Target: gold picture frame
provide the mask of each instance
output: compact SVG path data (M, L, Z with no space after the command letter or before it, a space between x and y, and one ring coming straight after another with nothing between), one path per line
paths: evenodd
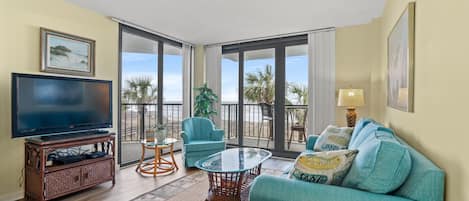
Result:
M95 74L95 40L73 35L44 28L40 28L40 36L41 60L40 71L50 73L65 74L72 75L93 77Z
M416 3L414 2L410 2L392 29L388 37L387 44L387 104L389 107L408 112L414 112L414 79L415 57L415 9Z

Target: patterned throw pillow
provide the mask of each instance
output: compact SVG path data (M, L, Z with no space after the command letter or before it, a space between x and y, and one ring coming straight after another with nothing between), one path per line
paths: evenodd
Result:
M299 156L296 160L294 166L290 172L290 178L303 180L309 182L324 184L340 185L343 179L346 175L355 157L359 150L339 150L337 151L316 152L308 153L304 153Z
M329 125L321 134L318 138L314 146L314 151L327 151L338 150L347 149L353 130L353 128L345 127L339 127L331 125Z

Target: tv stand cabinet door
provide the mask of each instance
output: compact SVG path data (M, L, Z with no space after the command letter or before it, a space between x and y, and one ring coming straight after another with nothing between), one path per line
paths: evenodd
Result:
M103 161L87 165L82 167L82 184L83 186L87 186L101 183L112 179L112 165L113 161L111 160L107 160Z
M80 188L81 184L81 168L79 167L67 169L45 174L45 190L44 195L47 200L53 198L58 197L67 193L75 190Z

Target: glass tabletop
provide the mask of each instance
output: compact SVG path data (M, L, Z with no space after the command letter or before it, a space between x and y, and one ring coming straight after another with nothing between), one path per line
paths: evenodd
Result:
M254 148L235 148L231 149L228 149L218 153L212 155L202 159L196 162L196 167L205 171L210 172L241 172L249 170L257 166L272 156L272 153L266 150Z
M167 138L163 141L164 142L158 143L159 142L155 139L142 140L142 143L146 145L144 146L156 146L154 145L163 146L173 144L177 142L178 140L174 138Z

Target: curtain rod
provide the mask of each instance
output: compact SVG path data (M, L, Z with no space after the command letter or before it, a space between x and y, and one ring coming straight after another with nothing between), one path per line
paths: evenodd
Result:
M226 45L237 44L246 42L250 42L254 41L272 39L277 38L286 37L311 33L318 32L324 32L331 31L335 30L335 27L330 27L326 28L316 29L311 30L296 32L288 33L284 34L280 34L263 37L261 37L246 39L232 41L217 43L215 43L204 45L206 47L221 45Z
M114 17L110 17L110 19L116 22L139 29L154 34L170 39L181 43L187 45L191 45L189 46L195 47L195 44L176 38L160 32L150 29L134 23L124 20Z

